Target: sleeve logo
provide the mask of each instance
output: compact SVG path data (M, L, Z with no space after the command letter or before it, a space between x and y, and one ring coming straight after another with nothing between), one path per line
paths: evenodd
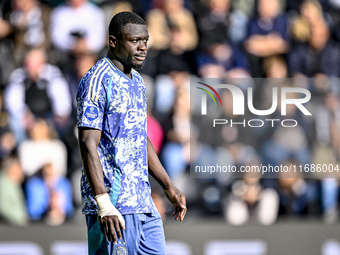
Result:
M85 112L85 116L88 120L92 121L96 119L97 117L98 119L98 108L93 106L88 106L87 108L86 106Z

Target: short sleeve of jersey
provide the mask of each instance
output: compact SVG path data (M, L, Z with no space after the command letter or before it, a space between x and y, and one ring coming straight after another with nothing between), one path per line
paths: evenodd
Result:
M97 79L95 74L87 73L81 80L78 88L77 97L77 127L88 127L96 129L103 130L103 119L104 113L106 106L106 94L104 86L101 79Z

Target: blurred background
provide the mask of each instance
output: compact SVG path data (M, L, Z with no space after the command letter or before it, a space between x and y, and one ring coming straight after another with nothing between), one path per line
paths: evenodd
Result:
M189 167L190 160L202 164L221 162L235 165L284 164L299 164L321 163L336 166L340 159L340 0L133 0L125 1L103 0L1 0L0 5L0 225L0 254L86 254L86 234L84 217L81 213L80 185L81 163L77 141L75 96L80 79L107 51L107 27L113 15L121 11L134 11L146 20L150 36L148 55L144 68L140 70L148 89L148 134L164 166L174 183L186 194L189 211L184 223L173 222L171 206L165 199L159 186L151 179L153 197L164 221L169 254L221 255L226 254L314 254L333 255L340 254L339 195L339 180L336 175L329 178L301 175L270 178L246 175L242 178L190 178ZM273 86L298 86L306 88L313 94L308 106L313 116L305 119L294 107L286 113L300 123L295 129L274 128L246 129L238 127L221 128L222 140L203 132L205 127L199 127L193 134L190 128L190 119L198 117L196 111L190 111L190 81L194 78L216 78L223 82L240 77L252 82L238 84L242 90L253 86L255 109L268 109L271 104L271 90ZM195 152L190 152L190 133L195 145ZM227 116L231 116L228 105L221 111ZM230 100L230 94L222 93L222 100ZM257 83L255 78L267 78L267 82ZM276 111L271 117L278 117Z

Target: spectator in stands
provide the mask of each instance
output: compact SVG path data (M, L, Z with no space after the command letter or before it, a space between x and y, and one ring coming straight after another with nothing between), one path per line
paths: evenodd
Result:
M245 42L245 48L249 55L250 64L252 68L252 77L263 77L262 62L262 58L274 55L286 53L288 49L288 20L284 15L280 15L280 4L278 0L259 0L257 9L259 14L250 20L248 26L248 34L247 39Z
M320 1L312 0L305 0L301 5L300 10L300 14L301 18L304 18L311 26L319 24L325 21L322 7L320 3Z
M265 188L260 181L261 173L246 173L245 177L234 182L231 188L231 193L228 197L224 209L225 217L228 222L233 225L242 225L252 220L256 220L259 223L265 225L272 225L276 220L278 215L279 203L279 197L276 191L271 188ZM257 159L257 162L249 162L246 166L252 167L258 165L259 167L260 163Z
M2 39L6 37L12 32L12 28L10 22L4 18L4 12L2 6L0 8L0 39Z
M164 123L168 121L170 116L176 100L177 90L182 87L188 88L190 83L190 73L183 71L173 71L168 74L158 75L155 80L155 100L154 115L163 127Z
M46 216L46 223L50 225L59 225L64 222L65 218L71 216L73 211L73 201L71 184L65 177L67 172L66 165L67 157L65 145L61 141L56 138L56 133L51 125L48 124L46 120L39 118L33 121L32 127L29 130L30 139L26 140L20 144L18 150L20 162L23 166L24 173L28 178L25 186L27 198L27 206L29 215L32 220L39 220Z
M4 106L3 93L1 90L0 95L0 159L4 159L13 154L16 149L17 143L16 139L11 129L10 128L10 117L7 111Z
M230 12L229 14L230 8L230 0L223 1L225 0L210 0L205 2L205 5L203 5L204 10L198 15L197 20L198 30L200 34L200 41L199 43L202 48L205 48L213 43L217 42L224 43L230 40L228 31L230 24Z
M105 1L101 4L101 8L104 13L105 19L105 24L109 24L112 17L116 14L123 11L131 11L135 10L135 7L137 7L128 1L121 0L119 1Z
M182 86L177 89L176 99L174 104L173 109L165 126L164 130L166 138L166 142L163 147L161 156L162 162L170 177L170 178L174 179L180 176L186 169L187 164L189 163L190 131L190 114L189 95L186 87Z
M272 57L265 58L264 61L264 68L266 76L264 77L269 78L286 79L288 76L288 69L286 61L282 56L270 56Z
M27 224L28 218L26 210L25 200L25 196L21 186L24 178L23 172L19 161L16 157L10 156L3 162L1 171L0 172L0 219L1 219L14 225L24 226Z
M76 95L79 83L84 74L95 64L97 60L97 55L95 54L87 53L85 54L80 54L76 56L74 63L73 68L67 71L65 75L68 83L71 97L72 101L72 107L75 114L76 108Z
M315 113L315 127L316 135L314 141L314 162L321 164L336 164L340 159L340 137L339 133L340 127L340 102L337 94L329 92L323 96L323 104L316 106Z
M340 102L337 94L329 93L324 96L324 105L318 105L316 109L315 118L316 135L314 143L313 163L318 164L323 164L337 166L340 159L340 137L339 133L340 129ZM339 176L335 171L329 172L317 173L314 176L321 179L321 202L324 219L327 223L333 223L337 220L338 212L339 186L338 180Z
M242 153L249 149L245 149L246 145L251 145L250 147L256 144L256 136L254 133L254 129L241 124L244 120L244 118L248 118L248 113L244 113L247 115L234 115L233 100L233 95L228 89L224 89L220 92L222 104L221 110L215 118L231 120L236 123L241 123L238 125L233 125L228 123L227 125L216 125L214 134L206 134L205 129L206 131L208 127L205 125L211 125L211 123L205 123L204 126L202 124L202 135L205 137L215 137L209 141L210 144L214 144L220 146L225 146L230 147L230 151L233 151L234 163L235 165L244 163L242 160ZM253 147L249 150L253 151Z
M294 105L287 105L285 119L292 119L296 120L297 124L294 128L287 128L277 124L274 128L270 128L268 133L269 139L262 144L262 155L265 162L272 165L278 165L282 162L284 162L292 158L298 162L298 164L307 164L311 162L311 152L309 144L309 139L311 136L311 125L310 120L305 119L304 116L298 108ZM270 118L282 120L283 116L279 113L280 109L280 105L278 110L273 114ZM291 93L291 98L297 98L297 94Z
M287 128L282 127L278 127L274 132L269 140L262 144L263 155L264 159L270 164L275 165L280 165L280 162L284 161L292 157L300 164L307 164L311 161L310 154L310 149L308 143L307 136L301 126L298 126L293 129L288 130Z
M52 163L55 174L59 176L66 176L67 171L66 167L67 157L65 145L58 139L55 131L52 125L48 123L45 119L40 118L34 119L32 125L29 130L29 138L20 144L18 150L19 158L26 176L29 177L37 173L42 167L48 163Z
M172 38L169 49L161 51L158 56L157 65L158 74L155 80L155 108L154 116L163 124L165 118L169 116L169 113L173 106L175 101L177 88L189 85L190 74L192 71L194 63L192 54L186 51L187 45L184 34L176 27L171 27L172 34Z
M198 55L198 73L201 77L206 78L219 78L223 79L230 78L251 78L248 69L248 63L247 59L245 55L239 47L233 45L228 43L222 43L216 41L216 42L206 46L208 47Z
M337 41L340 41L340 1L336 0L335 0L326 1L330 4L329 13L331 18L333 30L335 37Z
M330 32L328 27L326 23L323 21L310 26L310 34L307 42L302 44L296 45L292 50L289 55L289 66L293 76L296 77L302 76L313 77L313 78L329 76L330 77L340 77L340 49L338 44L333 41L330 37Z
M44 51L40 49L34 49L29 52L25 58L24 67L14 70L10 77L9 82L4 95L5 104L11 118L11 127L15 134L18 142L22 142L26 136L26 131L32 123L32 119L36 116L50 118L53 120L59 130L62 130L66 125L69 119L71 111L71 100L68 86L59 69L55 66L46 63L46 59Z
M4 86L7 82L8 77L14 68L15 65L13 57L13 42L10 36L12 32L12 27L9 21L9 17L6 17L4 9L2 5L0 5L0 59L6 59L6 61L0 61L0 87Z
M250 0L236 1L238 0L231 0L231 5L233 10L242 12L243 13L249 17L253 16L253 15L256 10L255 5L256 7L256 1Z
M203 49L214 42L224 43L229 42L238 43L245 39L246 31L246 27L248 18L243 12L239 11L231 11L230 0L211 0L203 2L202 12L198 14L197 20L197 24L200 35L200 40L199 44Z
M41 170L41 175L36 175L29 178L28 179L25 186L27 197L27 206L29 215L32 220L39 220L44 218L45 223L52 226L57 226L62 224L66 218L71 216L73 212L72 195L72 188L69 180L59 175L55 170L52 163L46 163Z
M9 20L12 27L14 42L14 51L13 49L14 56L18 65L23 61L23 56L32 48L41 47L45 49L45 50L49 49L49 27L50 9L46 6L42 4L37 0L14 0L12 3L12 7L13 9L9 15Z
M316 207L318 206L319 198L317 192L317 188L314 183L309 181L303 178L302 173L298 172L285 172L281 171L279 174L277 189L280 197L280 202L279 215L295 216L310 215L317 213ZM298 165L299 163L293 159L289 159L281 163L283 166L287 166L288 168L292 165Z
M186 38L185 32L180 28L176 26L171 26L171 38L169 48L164 50L159 53L157 63L157 74L168 74L172 72L185 72L190 73L195 68L192 66L193 58L192 53L188 51L188 42Z
M5 127L7 128L2 129L2 131L0 127L0 158L3 159L7 158L9 156L15 151L17 143L14 135L9 128Z
M51 18L51 36L52 42L57 49L61 51L71 51L75 53L84 52L88 52L88 51L96 53L102 50L105 45L105 38L106 34L105 30L104 17L103 11L87 0L67 0L66 5L62 5L53 10Z
M259 109L270 109L273 103L273 88L277 88L278 92L283 87L287 86L288 71L288 67L285 58L281 56L272 56L264 59L263 63L266 76L265 77L269 79L261 80L256 88L256 94L261 98L258 100L254 99L254 105L258 103Z
M171 41L169 39L171 36L171 27L176 27L181 34L184 38L183 42L185 42L185 48L182 50L189 51L195 49L198 43L198 35L196 26L194 18L190 12L183 6L184 0L163 0L163 9L153 9L149 11L146 15L146 21L148 29L150 36L150 40L149 47L158 50L163 50L168 48Z

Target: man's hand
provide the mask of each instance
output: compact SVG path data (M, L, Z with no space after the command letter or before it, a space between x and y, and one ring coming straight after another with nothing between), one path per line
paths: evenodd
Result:
M114 215L107 215L109 216L100 217L99 215L99 220L101 231L104 236L107 236L107 238L109 242L114 241L112 242L117 242L117 237L120 239L122 238L121 229L125 229L125 225L124 227L119 220L118 216ZM117 233L117 236L116 235L115 233Z
M109 196L106 192L105 194L102 194L95 197L98 207L98 212L99 220L101 231L104 236L107 236L108 241L111 242L111 241L116 242L118 236L118 240L122 238L121 231L121 229L125 229L125 221L121 214L120 213L114 206L111 202ZM117 236L116 238L116 234L117 232Z
M186 203L186 199L183 193L178 189L174 186L172 185L170 188L166 189L164 189L164 193L169 201L171 202L174 207L174 211L172 215L175 216L175 217L176 222L179 218L182 222L187 212Z
M148 164L149 168L149 172L158 183L163 187L164 193L168 199L174 207L173 217L174 215L176 220L180 219L182 222L187 212L186 201L185 197L180 190L175 187L170 179L170 178L161 164L157 155L148 137L147 142Z

